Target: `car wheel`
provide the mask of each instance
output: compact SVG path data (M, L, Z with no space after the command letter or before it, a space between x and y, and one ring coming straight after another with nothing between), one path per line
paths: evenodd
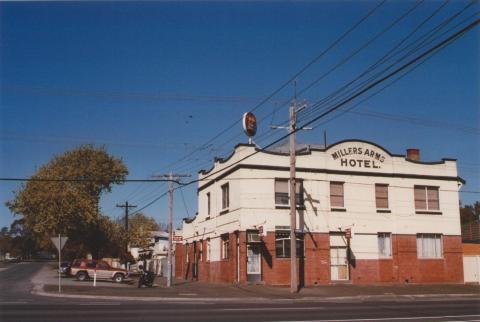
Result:
M82 272L78 272L76 275L77 280L81 281L85 281L87 279L88 275L86 272L80 271Z
M114 275L114 280L116 283L120 283L123 282L124 278L124 275L119 273L118 273Z

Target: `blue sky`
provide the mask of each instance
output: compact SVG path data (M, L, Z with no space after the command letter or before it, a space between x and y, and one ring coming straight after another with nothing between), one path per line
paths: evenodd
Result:
M195 173L200 169L209 168L214 155L228 155L235 144L246 141L239 123L200 151L194 151L235 121L276 89L379 3L374 1L263 2L0 2L0 177L27 177L53 156L82 143L104 144L110 153L122 158L130 170L129 178L150 178L152 174L171 171ZM378 143L393 153L402 153L409 147L421 148L423 160L438 160L444 157L458 158L460 175L468 181L463 190L480 191L479 169L480 99L479 31L478 26L387 89L356 107L355 111L370 115L348 113L299 136L302 141L322 143L325 129L330 142L351 138L365 139ZM298 98L314 103L354 77L396 44L444 2L425 1L391 29ZM298 78L297 87L299 91L368 41L393 21L418 3L408 1L387 1L369 18ZM114 206L126 200L141 207L167 190L163 184L130 183L116 188L102 199L102 211L114 217L121 216L122 210ZM291 98L294 89L291 84L256 110L261 134L287 119L287 106L281 103ZM196 209L196 189L191 185L175 195L175 220L194 215ZM418 31L420 35L466 6L467 1L450 1ZM14 219L3 203L12 198L18 183L0 182L0 226L7 225ZM168 209L165 197L143 211L159 221L166 221ZM478 2L461 14L458 23L478 11ZM479 199L479 194L461 193L463 203L471 203ZM259 137L257 143L263 146L278 137L278 133L266 138ZM191 152L187 159L178 161Z

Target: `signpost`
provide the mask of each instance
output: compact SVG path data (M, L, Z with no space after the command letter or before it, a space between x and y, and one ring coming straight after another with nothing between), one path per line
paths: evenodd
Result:
M62 237L59 233L58 237L51 237L51 239L58 251L58 292L61 293L61 251L68 239L69 238L64 236Z

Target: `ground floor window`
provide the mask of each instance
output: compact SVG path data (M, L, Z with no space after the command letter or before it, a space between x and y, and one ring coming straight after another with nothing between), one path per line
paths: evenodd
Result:
M222 251L221 253L222 259L228 259L229 257L229 252L230 246L229 235L227 234L225 234L221 236L222 244Z
M442 238L441 234L417 234L417 254L419 258L442 258L443 256Z
M290 249L290 231L275 231L275 238L276 258L290 258L291 254ZM298 234L296 238L297 242L296 246L297 250L297 257L303 257L304 253L304 241L303 236L298 236Z
M392 256L391 245L391 234L389 233L378 233L378 242L379 256L382 258L389 258Z

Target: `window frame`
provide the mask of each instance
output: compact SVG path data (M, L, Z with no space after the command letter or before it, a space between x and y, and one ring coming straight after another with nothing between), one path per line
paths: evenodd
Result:
M221 236L221 259L224 260L228 260L230 257L230 241L229 236L228 234L224 234L222 235Z
M377 235L378 252L380 260L381 259L390 259L393 257L392 244L392 234L389 232L378 232ZM387 236L388 238L388 254L385 254L382 250L380 241L383 240L383 249L385 249L385 240Z
M211 258L211 243L210 238L207 238L206 243L206 262L210 262Z
M417 258L420 259L443 259L444 257L443 234L433 233L417 233L416 236ZM427 242L423 241L428 238L435 240L433 244L435 247L433 251L435 254L432 256L428 253L432 250L425 251L425 247L424 247ZM438 254L437 245L440 249ZM422 241L419 244L419 238ZM438 239L438 245L436 244Z
M222 211L225 211L229 209L229 203L230 199L229 197L230 191L229 184L228 182L222 185L221 184L222 201L221 199L222 205Z
M375 186L375 205L377 210L389 210L390 208L389 188L389 184L380 183L376 183ZM380 197L379 194L378 188L384 188L386 189L385 194L386 192L386 197ZM386 207L380 207L379 204L379 200L386 200Z
M274 203L276 208L289 207L290 207L290 179L288 178L275 178L274 181ZM303 179L298 179L297 177L296 182L295 189L296 191L298 186L298 192L296 192L296 208L300 208L305 206L304 199L304 190ZM277 182L286 182L287 184L287 203L277 203L277 194L285 194L285 192L277 192L276 187L277 189Z
M291 258L290 245L290 239L291 239L289 230L275 230L275 257L281 259L287 259ZM304 257L305 251L305 246L303 233L302 235L296 234L297 246L297 258ZM282 251L280 255L277 246L277 241L282 241ZM284 237L280 238L276 236L280 234L284 234L288 236L288 238Z
M329 186L329 196L330 206L332 211L345 211L345 182L339 181L330 181ZM332 192L332 185L341 185L342 189L342 196L341 194L342 200L342 204L341 206L333 205L332 202L332 196L337 197L341 196L339 195L333 195Z
M209 192L206 193L207 203L207 217L210 217L211 211L211 193Z
M414 206L416 213L423 214L441 214L440 207L440 195L439 190L440 190L438 186L418 185L414 185ZM435 199L430 198L430 192L435 192L436 198L436 207L435 204ZM417 191L421 191L424 199L417 198ZM423 201L425 204L425 208L417 207L417 205ZM435 205L430 205L433 203Z

